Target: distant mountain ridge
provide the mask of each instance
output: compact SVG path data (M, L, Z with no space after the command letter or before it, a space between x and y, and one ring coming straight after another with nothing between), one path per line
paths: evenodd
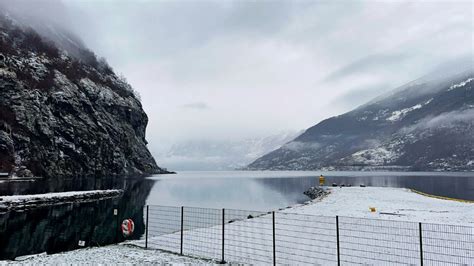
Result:
M375 99L345 114L327 119L308 129L301 135L279 149L263 156L246 167L252 170L315 170L319 169L336 170L397 170L436 171L447 170L455 171L474 170L474 71L471 67L464 71L441 76L435 73L396 89L391 93Z
M264 137L249 138L238 140L235 139L227 141L205 140L193 140L176 143L164 151L157 154L156 157L160 162L175 170L231 170L243 168L249 163L263 155L279 148L286 143L292 140L302 132L285 131Z

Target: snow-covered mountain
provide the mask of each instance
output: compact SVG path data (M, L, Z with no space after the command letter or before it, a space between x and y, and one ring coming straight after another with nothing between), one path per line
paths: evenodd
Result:
M277 149L303 132L293 132L287 131L265 137L257 138L250 138L239 140L222 141L210 140L193 140L176 143L166 150L155 155L157 159L168 167L175 170L229 170L241 168L263 155Z
M366 170L377 169L418 170L474 170L474 71L471 64L467 69L453 73L453 71L436 72L414 81L345 114L327 119L308 129L304 133L282 147L261 157L249 165L246 169L270 170L361 169Z

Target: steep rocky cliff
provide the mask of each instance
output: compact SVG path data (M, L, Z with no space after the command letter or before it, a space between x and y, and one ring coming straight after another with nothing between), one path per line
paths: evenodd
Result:
M308 129L301 135L277 150L263 156L247 167L253 170L315 170L319 169L338 170L410 170L445 171L474 170L474 71L472 65L466 69L453 73L433 73L399 88L389 94L378 98L350 112L327 119Z
M8 173L10 177L27 176L38 176L46 178L64 178L128 176L140 176L164 171L157 166L146 146L145 133L148 120L140 102L130 85L122 78L118 77L104 60L98 60L95 55L64 33L55 31L57 38L53 41L39 34L34 30L19 23L0 10L0 173ZM75 50L68 50L56 40L62 40Z

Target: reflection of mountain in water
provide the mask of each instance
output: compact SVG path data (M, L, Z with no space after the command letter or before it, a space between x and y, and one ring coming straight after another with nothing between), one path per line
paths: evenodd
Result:
M146 199L153 185L154 180L125 180L125 193L118 198L86 203L78 203L47 207L43 207L22 212L11 212L0 214L0 259L11 259L23 255L43 252L54 253L78 248L78 241L84 239L86 246L104 245L124 240L119 226L124 219L131 218L135 223L135 232L131 239L138 239L144 232L144 215L143 211ZM114 208L118 208L118 216L113 215Z

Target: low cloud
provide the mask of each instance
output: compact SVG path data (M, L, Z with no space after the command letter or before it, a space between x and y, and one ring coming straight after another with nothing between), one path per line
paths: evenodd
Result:
M416 130L421 130L443 128L450 128L455 126L461 123L468 123L474 126L474 108L471 107L470 109L461 110L461 111L446 112L434 117L430 117L419 121L416 125L402 129L403 133L408 133L412 132Z
M211 108L205 103L203 102L193 102L191 103L185 104L180 107L187 109L202 110L206 110Z

